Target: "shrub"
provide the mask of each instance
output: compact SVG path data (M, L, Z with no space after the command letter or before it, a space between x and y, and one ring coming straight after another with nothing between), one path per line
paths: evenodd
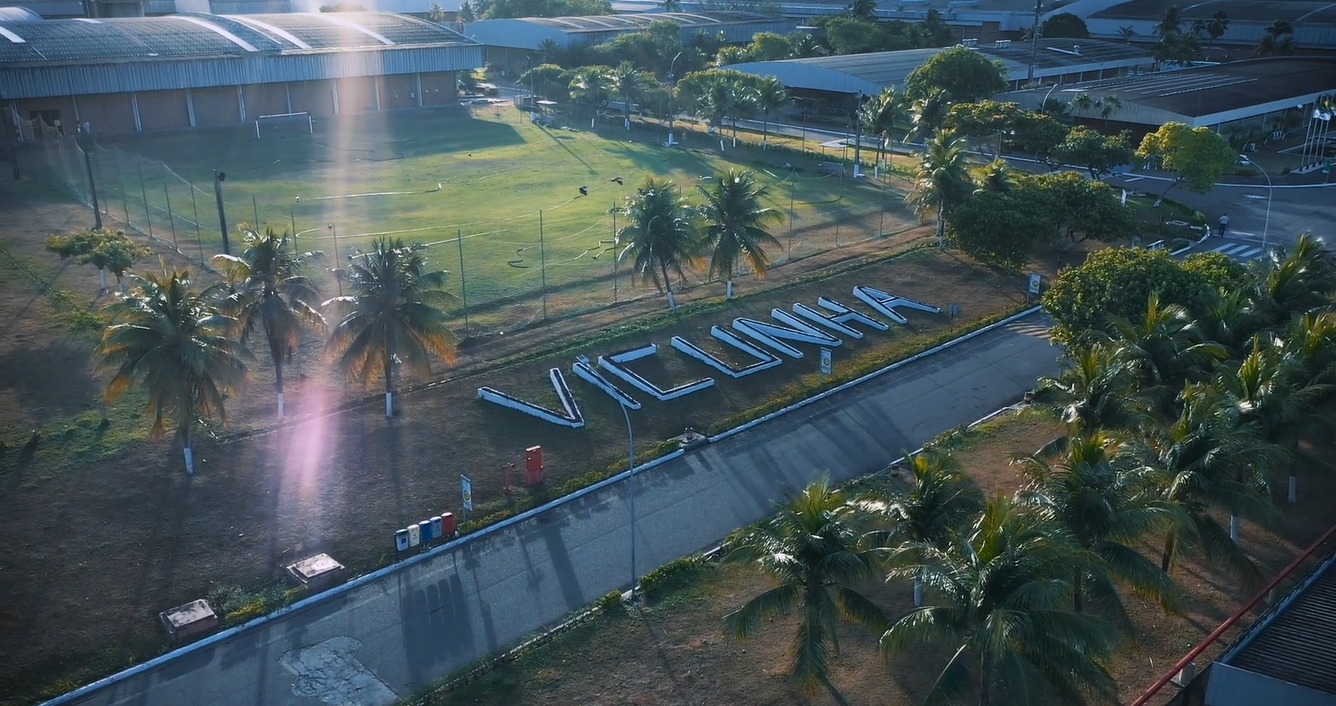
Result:
M696 576L698 569L706 564L705 556L701 555L692 555L675 560L666 564L643 575L639 582L641 594L650 599L660 598L667 593L688 583Z

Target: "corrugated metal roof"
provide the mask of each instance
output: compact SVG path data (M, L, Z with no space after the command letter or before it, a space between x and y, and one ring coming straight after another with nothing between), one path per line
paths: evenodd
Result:
M1233 667L1336 696L1336 571L1331 570L1332 563L1327 561L1310 583L1296 591L1291 598L1232 647L1220 661Z
M0 65L103 62L110 60L149 61L174 58L269 53L299 50L332 50L394 46L422 47L472 43L445 27L409 16L387 13L359 12L355 13L305 13L229 16L190 14L142 18L0 22L5 39L0 37Z
M1131 0L1111 6L1093 14L1091 18L1108 19L1143 19L1158 20L1169 6L1177 4L1184 19L1183 29L1187 29L1195 19L1208 19L1218 12L1224 12L1231 22L1242 21L1256 21L1268 24L1275 20L1282 20L1295 24L1301 22L1305 24L1336 23L1336 3L1305 0L1207 0L1186 4L1170 0Z
M733 24L772 21L778 18L753 13L739 12L714 12L680 13L654 13L623 15L541 18L520 18L524 21L555 28L565 32L577 32L618 30L635 31L646 29L653 21L670 21L684 27L707 29L728 24Z

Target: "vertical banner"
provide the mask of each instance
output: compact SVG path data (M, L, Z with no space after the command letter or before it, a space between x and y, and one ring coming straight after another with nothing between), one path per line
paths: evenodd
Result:
M824 347L820 349L820 372L823 374L831 374L832 370L832 349Z
M462 507L465 512L471 512L473 508L472 497L471 481L467 476L460 474Z
M1031 295L1036 295L1040 294L1041 284L1041 275L1038 273L1031 273L1029 276L1029 286L1028 290Z

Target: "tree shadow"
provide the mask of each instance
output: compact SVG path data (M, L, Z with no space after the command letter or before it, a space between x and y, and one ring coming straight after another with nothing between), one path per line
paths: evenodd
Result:
M90 357L88 346L73 339L52 340L40 348L20 347L0 354L0 391L10 391L16 396L23 411L40 424L82 412L98 394L98 387L89 370L88 362Z

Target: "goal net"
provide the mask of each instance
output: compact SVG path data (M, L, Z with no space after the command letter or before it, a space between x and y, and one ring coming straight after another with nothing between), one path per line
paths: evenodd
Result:
M254 122L255 126L255 136L257 140L266 137L279 137L291 134L313 134L313 120L307 112L290 113L258 116Z

